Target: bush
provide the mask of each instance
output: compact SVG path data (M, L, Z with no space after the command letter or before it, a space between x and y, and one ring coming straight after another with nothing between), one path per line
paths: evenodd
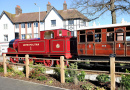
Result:
M38 75L37 80L44 81L42 80L46 80L48 79L44 76L39 76Z
M77 71L73 70L66 70L65 68L65 80L68 84L68 82L73 82L74 80L75 75L77 75ZM60 69L55 68L55 70L54 68L55 74L57 77L58 79L60 76ZM71 63L69 67L69 68L73 69L77 69L77 64L75 63ZM60 67L58 64L56 67ZM65 67L66 69L66 66Z
M82 90L92 90L93 86L89 84L85 84L80 87L84 89Z
M130 90L130 75L122 75L121 80L121 84L126 88L124 89ZM129 72L126 68L126 73L130 73L130 70Z
M105 74L100 74L102 75L99 75L95 78L100 82L105 83L106 82L110 82L110 77L109 76Z
M86 72L82 71L81 72L77 77L79 81L84 81L85 77L85 73Z
M11 66L7 65L7 72L9 72L13 71ZM0 72L4 72L4 70L3 65L0 65Z
M33 79L36 78L38 78L40 74L45 72L46 69L43 67L35 67L37 66L33 67L32 71L30 73L29 77ZM40 64L39 63L39 65L40 65Z

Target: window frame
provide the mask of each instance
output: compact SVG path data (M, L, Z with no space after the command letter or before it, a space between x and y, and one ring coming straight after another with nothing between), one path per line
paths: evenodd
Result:
M38 27L38 22L34 22L34 27Z
M21 23L21 28L25 28L25 23Z
M31 26L31 23L27 23L27 27L30 28L31 28L32 24Z
M52 27L56 26L56 20L51 20L51 25Z
M8 41L8 36L8 34L5 34L4 36L4 42L5 41ZM5 38L7 38L7 40L5 39ZM7 36L7 37L5 37L6 36Z
M15 24L15 28L18 29L19 29L19 24Z
M68 25L74 25L74 20L68 20Z
M3 29L6 30L8 29L8 24L3 24Z

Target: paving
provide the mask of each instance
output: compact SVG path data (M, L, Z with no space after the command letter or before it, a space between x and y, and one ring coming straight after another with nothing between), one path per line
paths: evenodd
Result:
M52 87L45 85L35 83L27 81L20 80L3 77L0 77L0 90L67 90L65 89L56 87Z

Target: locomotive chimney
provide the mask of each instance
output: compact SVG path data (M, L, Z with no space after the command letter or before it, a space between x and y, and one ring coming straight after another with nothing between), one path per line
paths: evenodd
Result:
M15 9L15 14L18 15L22 13L22 10L18 4Z
M48 1L47 8L47 13L50 11L51 7L51 3L49 2Z
M67 10L67 6L66 1L64 1L63 6L63 10Z

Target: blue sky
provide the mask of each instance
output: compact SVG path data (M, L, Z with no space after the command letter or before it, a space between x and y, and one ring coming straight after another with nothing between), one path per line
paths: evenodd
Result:
M62 10L63 8L63 4L64 0L5 0L1 0L0 5L0 12L1 14L3 10L4 10L13 14L15 14L15 9L16 5L18 5L22 8L22 12L25 13L33 12L37 12L39 11L38 7L34 5L34 3L38 3L36 4L40 7L40 11L45 11L47 10L47 6L46 6L48 2L49 1L53 7L54 6L57 10ZM106 13L99 18L100 19L95 20L96 24L99 25L99 24L102 25L111 24L111 14L112 13L108 12ZM120 14L118 11L117 16L117 23L120 23L122 19L123 17L125 21L130 22L130 15L126 14ZM67 8L73 8L71 7L72 1L72 0L66 0L67 4ZM89 26L92 26L92 23L95 21L91 21L89 24Z

